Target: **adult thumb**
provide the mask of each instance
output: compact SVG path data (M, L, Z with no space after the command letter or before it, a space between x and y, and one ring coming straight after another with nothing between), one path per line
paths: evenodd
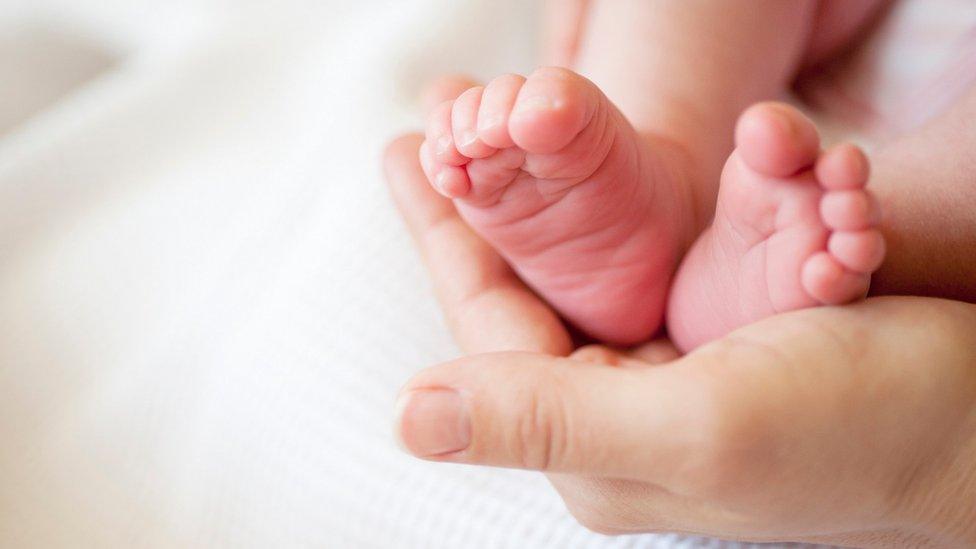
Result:
M395 430L404 449L417 457L432 460L641 480L649 480L679 469L700 438L699 423L705 419L701 386L681 368L667 365L648 369L630 369L529 353L494 353L467 357L422 371L404 386L398 398Z

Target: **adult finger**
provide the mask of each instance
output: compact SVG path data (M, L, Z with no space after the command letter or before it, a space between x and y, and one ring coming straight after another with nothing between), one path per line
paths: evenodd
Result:
M611 535L658 532L681 533L692 533L684 529L684 525L673 522L670 518L674 511L692 505L686 499L675 495L660 487L649 483L555 473L547 475L549 480L566 505L567 509L582 525L595 532Z
M573 348L569 336L556 315L530 290L518 278L504 260L459 217L452 203L435 192L428 183L418 161L418 149L423 137L417 135L406 135L388 145L385 155L386 176L394 199L429 269L438 298L456 340L466 353L478 353L502 350L527 350L559 355L566 354Z
M912 465L911 453L886 461L884 467L861 468L866 463L873 464L872 447L898 447L916 438L934 443L946 433L926 426L952 424L953 410L966 409L973 395L963 363L971 354L949 352L971 338L946 330L932 334L914 329L919 318L926 318L930 325L969 326L968 306L951 306L932 300L883 299L841 309L820 308L797 312L752 325L671 363L648 369L623 368L527 353L505 353L474 356L431 368L415 376L401 393L398 429L408 450L419 456L437 460L522 468L652 482L676 493L719 501L735 500L753 507L766 493L756 487L803 481L787 474L821 462L832 462L836 473L856 478L867 488L853 501L851 509L884 491L886 483ZM944 371L932 380L927 369L893 366L932 362ZM851 444L868 440L861 460L852 459ZM942 349L925 344L939 334ZM864 389L885 386L884 394ZM936 392L940 395L937 407L930 401ZM451 428L430 434L429 427ZM915 430L918 418L926 420Z
M400 394L396 427L405 448L416 456L436 460L642 480L672 477L688 466L688 460L709 430L706 420L710 417L707 385L692 373L670 366L638 370L528 353L495 353L468 357L426 370L410 381Z

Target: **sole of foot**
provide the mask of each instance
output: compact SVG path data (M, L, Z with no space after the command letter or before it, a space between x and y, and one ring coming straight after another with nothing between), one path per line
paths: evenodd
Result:
M667 292L681 249L692 228L672 158L639 135L595 85L567 69L542 68L527 77L502 75L485 86L475 86L432 109L420 153L421 164L435 190L454 201L460 214L474 230L497 249L521 277L569 321L596 339L619 344L637 343L650 337L662 324Z
M685 352L748 323L779 313L813 306L843 304L866 296L872 273L883 263L886 243L877 227L881 211L868 189L869 161L858 147L845 143L821 152L819 136L813 124L796 109L781 103L762 103L749 108L740 118L736 130L736 146L723 171L713 224L703 232L682 262L669 298L667 319L670 337Z

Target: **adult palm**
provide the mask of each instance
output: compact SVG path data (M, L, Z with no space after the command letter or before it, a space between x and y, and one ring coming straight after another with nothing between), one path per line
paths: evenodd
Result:
M503 259L465 225L449 202L431 191L417 162L418 135L395 140L386 153L386 173L395 199L424 258L451 329L467 357L421 371L401 390L396 430L407 451L425 459L545 471L575 517L593 530L610 533L674 531L756 541L787 540L859 545L958 545L976 541L976 307L951 301L917 298L880 298L849 307L812 309L766 319L681 358L666 341L656 341L626 353L595 345L576 349L558 317L519 280Z

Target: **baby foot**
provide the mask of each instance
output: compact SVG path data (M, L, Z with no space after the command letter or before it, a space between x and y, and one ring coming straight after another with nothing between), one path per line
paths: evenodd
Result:
M664 145L652 147L642 140L610 101L589 81L566 69L542 68L527 78L514 75L500 76L484 87L475 87L433 110L420 153L421 164L435 189L454 200L461 217L504 256L521 277L571 322L592 336L608 342L631 343L646 339L661 326L669 284L682 244L690 240L692 231L685 190L680 190Z
M766 103L749 108L740 118L736 131L736 148L724 167L714 221L696 242L684 260L675 279L668 307L668 329L673 342L685 352L741 326L781 312L827 304L842 304L865 296L872 273L882 264L886 245L877 227L879 211L876 201L865 188L868 177L868 163L861 150L851 145L841 145L819 153L819 137L812 123L794 108L782 104Z

